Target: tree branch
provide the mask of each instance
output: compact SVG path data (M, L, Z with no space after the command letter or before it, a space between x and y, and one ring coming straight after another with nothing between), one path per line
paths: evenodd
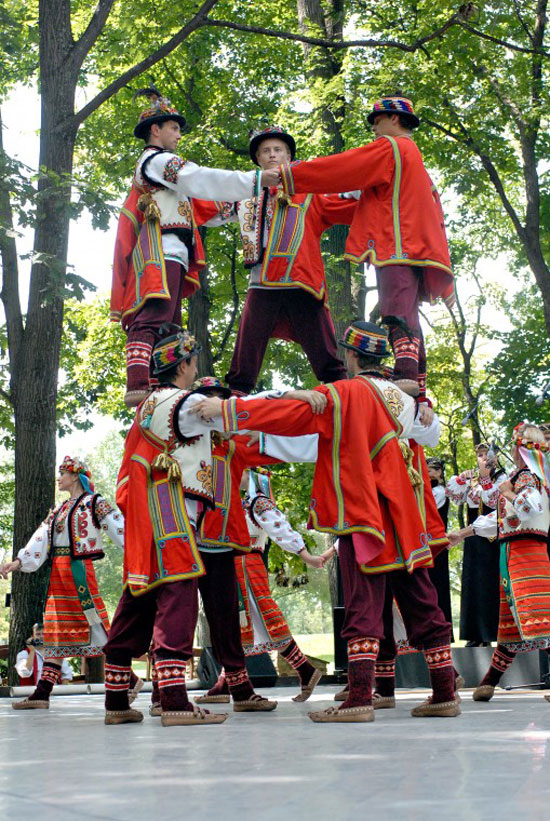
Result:
M194 75L193 71L190 72L189 83L189 90L186 90L172 71L167 62L163 57L162 62L166 72L174 84L179 89L180 93L185 99L190 108L200 117L202 117L203 113L202 109L192 96L194 85ZM184 130L187 130L187 124Z
M69 57L77 69L80 68L84 60L102 31L109 15L115 0L99 0L87 27L79 39L75 43Z
M531 43L535 46L533 34L530 31L527 24L524 19L519 8L517 0L513 0L514 10L515 8L516 15L520 23Z
M202 25L210 27L228 28L233 30L257 34L275 38L282 39L338 50L357 47L378 48L393 48L412 53L420 49L424 44L440 37L464 18L459 10L453 14L447 22L429 34L422 37L409 44L393 40L379 40L371 38L345 41L311 37L282 30L245 25L225 20L206 19Z
M458 122L462 135L456 133L434 121L424 118L424 122L460 143L466 146L478 156L496 191L501 200L506 211L512 222L520 240L525 245L527 241L524 228L520 220L518 215L508 197L497 169L491 160L469 133L462 123Z
M100 92L87 104L70 119L69 123L65 120L57 125L56 131L63 130L69 126L77 128L98 108L132 80L157 63L165 57L184 41L188 38L190 34L204 25L208 14L220 0L205 0L196 14L171 38L158 49L143 60L136 64L121 75Z
M490 73L486 66L471 62L474 75L479 75L486 79L492 88L496 96L503 108L507 109L513 120L515 121L519 131L523 134L525 126L525 121L521 115L518 107L512 99L504 90L498 81Z
M529 48L520 46L485 33L475 28L462 20L458 20L457 25L484 40L492 42L514 51L527 54L538 54L545 57L550 57L550 53L541 48Z

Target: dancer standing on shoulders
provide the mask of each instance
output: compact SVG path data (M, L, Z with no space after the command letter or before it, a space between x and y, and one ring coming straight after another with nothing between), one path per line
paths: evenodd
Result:
M240 223L245 268L250 272L249 284L240 322L232 360L226 380L232 390L248 393L253 390L260 372L269 338L279 338L297 342L303 349L318 380L322 382L331 382L346 378L345 367L339 358L333 323L329 309L327 285L320 245L322 234L333 225L350 225L358 203L352 199L307 193L285 196L276 188L260 188L261 178L258 171L258 183L253 198L235 204L233 218ZM296 148L294 138L278 126L272 126L252 134L249 149L251 160L264 171L295 160Z
M124 540L124 529L122 517L106 500L94 492L90 471L80 458L66 456L59 467L58 489L69 494L69 498L53 510L13 561L0 566L0 574L5 578L12 571L34 572L49 561L50 571L44 615L44 665L34 693L22 701L11 704L15 710L48 709L51 690L60 680L62 662L65 658L102 656L110 625L104 603L98 590L93 561L103 558L102 533L106 532L116 545L122 548Z
M412 132L420 123L410 100L400 96L386 96L376 101L367 118L377 139L364 146L307 162L280 165L279 175L270 169L266 174L266 184L282 183L284 193L290 196L305 192L345 192L359 190L359 200L346 244L345 258L356 263L369 262L375 266L382 323L388 326L395 359L394 379L402 389L414 396L426 397L426 356L419 316L419 302L442 297L449 306L454 302L454 285L441 205L437 191L424 166L420 152L412 137Z
M175 153L182 136L185 119L157 89L151 88L135 93L148 97L149 103L134 130L134 136L145 141L145 147L137 163L131 190L120 215L115 250L111 299L111 319L120 322L127 335L127 384L125 403L130 407L138 405L150 390L150 365L152 348L159 339L159 328L165 322L181 324L181 301L199 287L199 271L205 264L203 248L197 227L220 214L226 206L217 200L233 201L251 198L259 177L255 171L232 171L198 166Z

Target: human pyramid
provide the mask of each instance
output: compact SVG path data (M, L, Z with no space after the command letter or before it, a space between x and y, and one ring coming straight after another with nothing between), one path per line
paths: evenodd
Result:
M550 647L550 564L547 553L550 471L544 435L535 425L522 424L515 430L512 451L515 467L493 494L495 511L456 533L446 534L432 491L423 447L438 444L440 423L426 395L426 358L419 316L421 300L453 299L453 280L440 201L411 134L420 122L409 99L393 95L379 99L368 116L376 139L363 147L306 162L296 161L294 137L275 125L251 136L249 156L258 169L245 172L200 167L175 154L185 120L156 89L145 89L148 103L133 133L146 142L118 223L111 307L126 332L126 405L138 408L127 437L116 490L117 510L95 493L86 464L67 456L60 466L59 486L70 498L54 510L14 560L0 567L1 576L13 571L33 572L48 561L51 570L44 619L44 666L33 695L12 705L17 710L46 709L64 657L105 655L106 724L141 722L144 715L131 706L142 684L132 671L132 660L149 652L154 659L152 713L166 726L221 723L229 716L190 703L184 673L192 654L200 591L217 661L224 667L217 683L197 704L233 701L233 711L271 712L278 704L255 693L246 670L245 656L267 650L280 652L298 673L301 688L294 701L307 701L321 676L300 650L271 594L261 555L267 536L311 566L322 567L337 550L346 608L342 634L348 648L348 683L339 705L308 713L314 722L372 722L375 709L395 707L394 600L403 619L409 646L424 653L431 680L432 696L411 711L414 717L460 716L457 675L452 662L450 621L443 613L428 571L439 553L474 532L497 538L501 553L501 594L498 644L486 675L473 698L486 701L518 651ZM196 291L204 258L198 225L219 225L238 220L250 281L226 386L213 374L197 379L200 342L181 326L181 300ZM345 258L375 265L382 324L353 320L337 344L329 308L320 245L321 234L334 223L350 225ZM265 465L302 461L315 462L308 527L335 538L335 546L314 557L274 503ZM252 395L269 339L277 336L300 343L321 385L313 390L270 391ZM102 558L102 531L124 549L123 592L111 625L97 587L92 561ZM383 366L393 353L393 369Z

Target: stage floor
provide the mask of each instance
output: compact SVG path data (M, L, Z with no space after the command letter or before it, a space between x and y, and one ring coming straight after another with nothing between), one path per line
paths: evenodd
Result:
M264 689L263 693L280 700L276 712L268 714L232 714L224 726L164 728L147 714L148 696L142 694L135 705L147 713L142 724L105 727L102 696L56 696L49 712L15 713L9 699L0 699L0 819L74 821L93 819L132 821L151 819L201 821L236 819L307 821L375 818L451 821L458 819L541 820L550 818L550 705L539 691L500 692L489 704L473 703L470 691L463 691L462 716L451 719L414 719L408 711L427 695L424 690L399 691L397 709L378 711L374 724L314 725L306 711L331 705L335 686L322 686L305 705L292 703L293 688Z

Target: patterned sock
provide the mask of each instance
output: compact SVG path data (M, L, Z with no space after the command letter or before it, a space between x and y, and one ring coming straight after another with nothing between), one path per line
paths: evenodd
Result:
M420 341L416 334L410 338L402 327L398 326L391 326L390 329L389 337L395 359L393 377L394 380L406 379L416 381L418 380L418 367L419 361Z
M208 690L207 695L229 695L229 688L223 667L214 686Z
M491 664L480 685L487 685L496 686L499 682L502 676L514 661L516 654L511 651L502 644L497 644L491 660Z
M175 658L159 658L157 653L155 661L155 667L157 672L160 695L160 701L163 711L193 711L193 706L189 700L185 684L185 676L186 660Z
M455 700L455 673L452 661L452 654L450 644L446 644L431 648L425 648L423 652L428 666L433 693L431 698L432 704Z
M349 693L347 698L342 704L340 709L362 706L372 706L372 690L375 668L375 663L379 649L379 640L371 637L360 637L348 641L348 669Z
M46 660L43 665L41 675L35 690L31 696L29 696L29 701L38 700L42 700L49 701L50 695L54 684L59 683L61 666Z
M150 363L154 339L154 335L145 331L142 339L136 338L137 334L127 340L126 347L126 352L127 392L142 391L149 391L149 375Z
M151 702L154 706L160 704L160 692L158 684L158 677L156 669L153 662L151 673L152 689L151 698Z
M225 670L225 675L230 693L234 701L245 701L251 698L254 694L254 690L245 667L240 670L236 671L231 671Z
M283 656L290 665L298 674L302 685L307 685L315 671L315 667L310 662L300 649L293 638L284 648L279 650L280 655Z
M131 666L112 664L106 660L105 665L105 706L106 710L122 711L130 708L128 696L131 676Z
M375 664L375 689L378 694L384 697L393 697L395 693L395 659L383 661L377 660Z

